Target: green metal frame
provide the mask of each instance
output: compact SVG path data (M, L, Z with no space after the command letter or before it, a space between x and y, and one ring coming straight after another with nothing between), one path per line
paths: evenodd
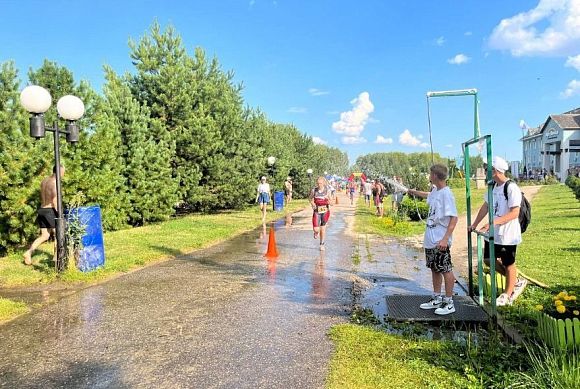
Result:
M427 93L427 99L437 97L474 96L474 125L473 138L462 144L465 168L467 219L467 224L469 227L472 223L471 210L471 171L469 151L469 146L478 143L482 140L486 142L487 156L488 161L492 161L492 152L491 135L480 136L480 131L479 122L478 93L477 89L466 89L464 90L440 91ZM487 189L488 217L489 229L487 233L476 231L477 236L478 280L478 286L479 295L477 301L482 307L484 304L483 285L484 281L483 266L483 252L484 238L489 239L489 250L490 258L495 258L493 213L493 190L492 167L490 162L487 167L486 177ZM497 294L495 260L490 260L491 290L491 315L494 319L497 315L496 298ZM473 291L473 267L472 263L473 253L473 244L471 232L467 232L468 236L468 270L469 296L475 299Z

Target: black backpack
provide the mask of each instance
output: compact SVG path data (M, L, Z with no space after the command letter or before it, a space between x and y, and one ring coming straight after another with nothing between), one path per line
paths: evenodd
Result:
M522 191L522 198L519 213L519 217L518 217L522 234L527 230L527 228L531 221L531 205ZM513 181L509 180L505 183L503 190L506 201L508 201L508 186Z

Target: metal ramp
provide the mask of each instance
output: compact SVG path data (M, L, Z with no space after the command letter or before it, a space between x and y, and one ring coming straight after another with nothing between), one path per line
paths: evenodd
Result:
M386 303L387 307L386 318L390 320L405 322L448 322L478 324L488 324L488 316L484 310L469 296L454 296L453 299L456 310L455 313L443 316L436 315L433 310L423 310L419 306L430 299L432 295L391 295L386 297Z

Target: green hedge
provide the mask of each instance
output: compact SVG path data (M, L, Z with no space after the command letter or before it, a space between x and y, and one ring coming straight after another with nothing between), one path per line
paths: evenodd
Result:
M400 207L403 212L413 221L418 221L422 219L426 219L429 211L429 207L425 200L419 199L414 200L408 196L405 196L402 202Z
M568 176L568 177L565 182L565 184L573 190L577 199L580 200L580 178L578 177L572 176Z

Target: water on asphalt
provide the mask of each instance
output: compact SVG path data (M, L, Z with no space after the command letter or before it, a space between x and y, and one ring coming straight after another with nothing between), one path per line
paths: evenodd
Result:
M0 388L214 388L323 388L333 347L326 334L332 325L347 321L353 303L371 307L379 318L384 314L384 297L388 294L429 294L430 273L425 271L420 252L389 239L360 237L348 232L347 224L354 214L354 208L347 206L335 207L329 226L325 252L321 252L313 236L308 212L285 216L274 224L279 258L265 259L270 225L242 235L220 245L131 273L105 283L72 293L65 291L32 292L28 300L55 301L0 327Z

